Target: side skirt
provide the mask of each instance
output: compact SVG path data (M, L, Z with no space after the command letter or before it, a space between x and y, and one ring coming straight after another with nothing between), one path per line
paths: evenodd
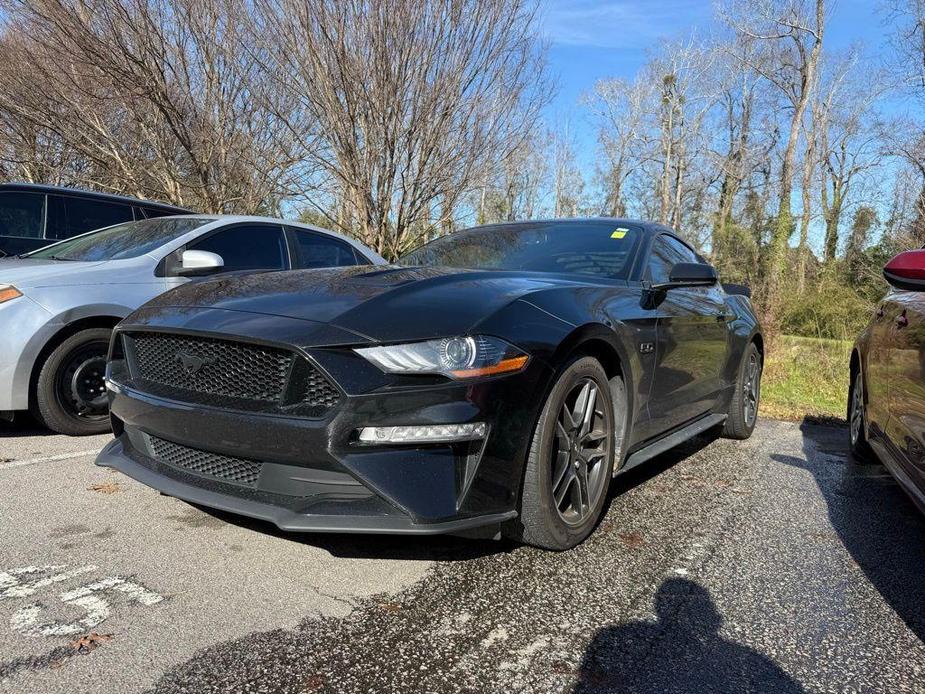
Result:
M669 435L654 442L635 452L629 456L621 467L614 472L614 477L627 471L663 453L709 429L724 423L727 418L727 414L711 414L695 421Z

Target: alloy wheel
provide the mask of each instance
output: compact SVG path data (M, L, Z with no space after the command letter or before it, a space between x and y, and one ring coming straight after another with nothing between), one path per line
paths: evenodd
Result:
M863 380L860 371L856 375L852 390L849 417L851 444L855 447L859 442L863 425Z
M607 473L613 438L613 412L609 412L603 407L604 399L599 397L599 386L593 379L585 378L575 384L564 399L557 418L554 444L551 487L554 505L561 519L569 525L581 525L592 514L601 496L607 488Z
M746 366L746 377L743 384L743 400L744 414L746 426L751 427L754 423L757 415L760 397L760 386L761 368L758 356L753 352L749 357L748 363Z

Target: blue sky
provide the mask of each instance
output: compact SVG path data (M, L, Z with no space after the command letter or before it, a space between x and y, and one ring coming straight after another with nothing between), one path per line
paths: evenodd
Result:
M592 161L595 142L595 134L578 102L582 94L590 91L598 79L613 76L631 78L646 60L647 50L661 39L689 35L694 30L698 36L707 37L721 30L714 18L714 6L710 0L667 0L652 2L624 0L545 0L542 15L542 33L551 45L549 54L551 71L558 78L559 92L546 112L550 123L567 121L578 146L580 159L587 163ZM879 0L832 0L825 42L828 48L835 51L860 42L867 53L874 57L887 50L887 32L882 15L877 12Z

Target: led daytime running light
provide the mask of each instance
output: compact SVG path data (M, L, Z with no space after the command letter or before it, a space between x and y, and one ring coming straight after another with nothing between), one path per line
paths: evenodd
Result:
M487 427L484 422L476 423L371 427L364 427L358 431L358 439L361 443L372 444L435 443L476 440L484 438L487 432Z

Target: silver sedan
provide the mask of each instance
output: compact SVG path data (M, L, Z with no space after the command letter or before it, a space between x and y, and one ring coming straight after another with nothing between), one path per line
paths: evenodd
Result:
M76 435L105 432L109 426L105 388L103 379L110 332L121 319L152 298L195 277L221 272L278 270L386 263L380 256L358 242L323 229L276 219L255 217L192 215L157 218L120 224L66 240L16 258L0 259L0 415L10 420L15 412L28 410L54 432Z

